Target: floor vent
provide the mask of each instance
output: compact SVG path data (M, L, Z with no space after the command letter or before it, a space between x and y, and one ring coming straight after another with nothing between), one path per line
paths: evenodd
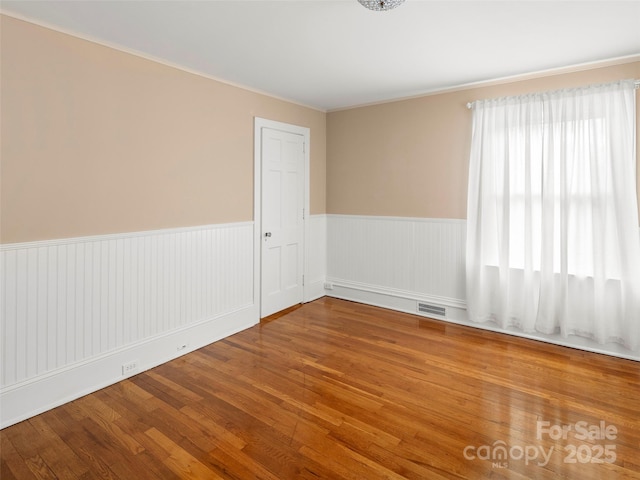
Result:
M428 315L436 315L442 317L446 317L446 311L445 307L439 306L418 302L418 312Z

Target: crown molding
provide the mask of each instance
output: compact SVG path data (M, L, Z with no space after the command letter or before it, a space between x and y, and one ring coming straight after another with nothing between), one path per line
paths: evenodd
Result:
M557 75L566 74L618 65L632 63L640 61L640 54L631 55L577 64L569 66L548 69L485 80L425 91L414 95L391 98L391 99L343 107L328 110L327 113L331 113L358 108L380 105L447 93L451 93L479 88L529 80Z
M167 60L114 43L110 42L52 24L31 18L27 16L9 11L4 8L0 8L0 14L9 17L63 34L131 55L191 74L243 90L295 105L324 113L328 111L319 107L305 104L292 99L281 97L271 93L242 84L229 81Z

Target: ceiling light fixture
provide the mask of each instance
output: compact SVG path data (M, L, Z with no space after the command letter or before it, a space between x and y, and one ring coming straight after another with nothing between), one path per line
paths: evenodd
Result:
M378 11L387 11L395 8L402 4L406 0L358 0L359 3L365 7L371 10Z

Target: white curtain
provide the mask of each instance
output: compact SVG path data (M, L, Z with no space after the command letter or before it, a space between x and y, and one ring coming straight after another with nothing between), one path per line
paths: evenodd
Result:
M583 88L475 102L473 108L473 126L469 178L467 242L467 302L470 319L476 322L494 321L504 328L515 325L526 332L557 333L590 337L600 343L618 342L635 351L640 347L640 240L636 186L635 119L635 97L634 80Z

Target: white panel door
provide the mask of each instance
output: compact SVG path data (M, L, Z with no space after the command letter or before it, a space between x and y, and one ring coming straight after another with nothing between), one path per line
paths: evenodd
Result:
M261 148L262 158L262 225L261 314L262 318L302 302L303 298L304 189L305 141L301 135L263 127Z

